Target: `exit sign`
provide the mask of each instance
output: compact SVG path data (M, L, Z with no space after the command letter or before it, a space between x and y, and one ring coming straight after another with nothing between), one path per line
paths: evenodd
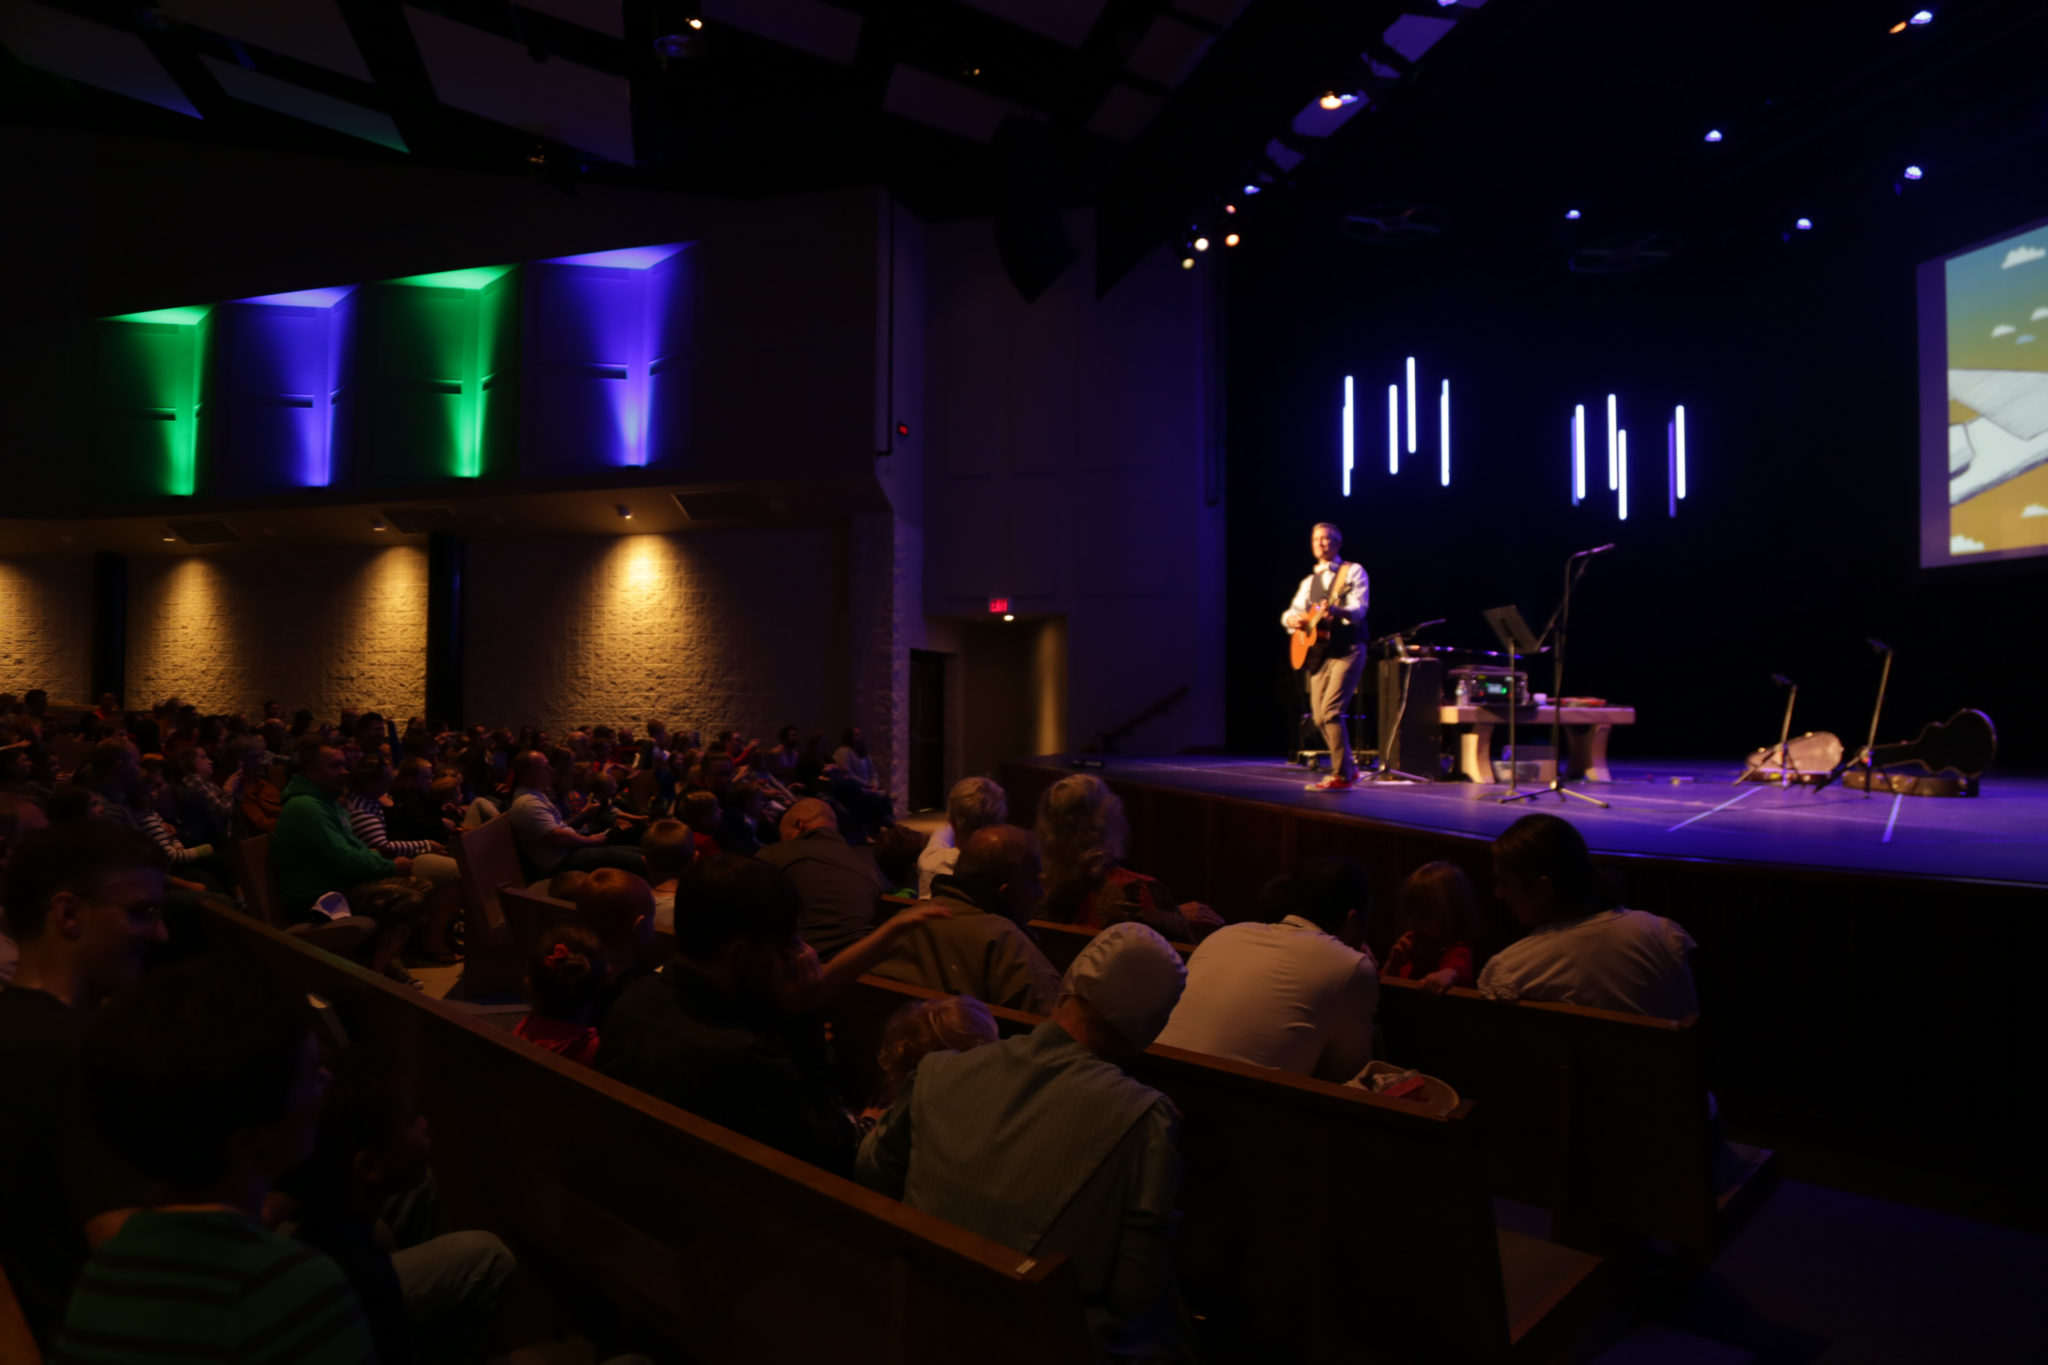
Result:
M988 597L988 612L993 613L1006 613L1010 611L1010 600L1006 597L992 597Z

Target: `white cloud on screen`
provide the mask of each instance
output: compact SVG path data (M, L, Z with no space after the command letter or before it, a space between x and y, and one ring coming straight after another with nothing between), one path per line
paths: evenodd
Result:
M2016 326L2005 324L1999 324L1990 332L1993 339L2014 334L2017 330Z
M2003 269L2009 269L2048 257L2048 248L2029 246L2017 246L2010 249L2001 267Z
M2022 518L2048 517L2048 507L2040 504L2028 504L2021 513Z
M2015 344L2024 344L2031 343L2037 340L2036 336L2032 334L2021 334L2016 339Z
M1962 534L1952 534L1950 549L1951 555L1957 555L1983 552L1988 548L1984 543Z
M2040 320L2048 317L2048 307L2038 307L2030 314L2030 321Z

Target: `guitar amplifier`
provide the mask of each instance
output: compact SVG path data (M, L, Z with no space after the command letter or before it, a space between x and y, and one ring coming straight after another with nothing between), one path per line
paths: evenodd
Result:
M1435 780L1441 773L1441 725L1438 712L1443 700L1443 663L1436 658L1382 659L1377 666L1379 749L1383 766L1419 777ZM1404 683L1407 698L1403 707Z
M1451 670L1449 676L1454 704L1492 707L1525 706L1530 704L1527 676L1523 671L1495 667L1469 666Z

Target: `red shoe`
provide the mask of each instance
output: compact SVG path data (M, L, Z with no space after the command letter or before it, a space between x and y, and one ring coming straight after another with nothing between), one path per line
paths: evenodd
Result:
M1307 784L1304 789L1311 792L1341 792L1351 790L1355 784L1353 779L1338 777L1333 775L1315 783Z

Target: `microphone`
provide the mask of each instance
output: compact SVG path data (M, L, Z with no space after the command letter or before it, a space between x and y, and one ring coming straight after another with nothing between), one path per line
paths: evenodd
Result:
M1797 685L1791 679L1779 673L1773 673L1770 675L1773 682L1781 686L1791 687Z
M1875 652L1889 653L1893 652L1890 646L1881 640L1867 637L1866 642Z
M1401 634L1412 635L1418 634L1428 628L1444 623L1447 618L1437 618L1432 620L1426 621L1411 627Z
M1608 544L1580 551L1573 555L1573 559L1589 557L1610 551L1616 548L1616 543L1608 543Z

